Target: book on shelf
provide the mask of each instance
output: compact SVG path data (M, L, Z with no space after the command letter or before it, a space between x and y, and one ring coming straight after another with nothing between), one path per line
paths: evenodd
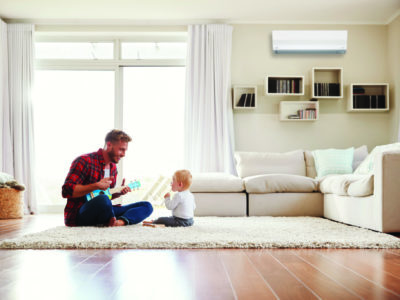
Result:
M353 89L353 94L363 94L365 93L365 89L362 87L354 86Z
M268 78L268 93L289 94L301 93L300 92L300 83L301 79L297 78L293 79L286 79Z
M303 109L299 109L297 112L297 116L299 117L299 119L313 120L317 119L317 112L316 108L307 108Z
M385 95L353 95L353 108L356 109L385 109L386 107L386 100Z
M255 94L253 93L243 93L240 98L236 106L239 107L255 107Z
M248 107L249 102L250 100L249 99L249 95L247 92L245 95L244 107Z
M246 94L243 93L240 98L237 105L239 107L244 107L245 105Z
M248 106L252 107L255 107L255 94L253 93L251 94L250 95L250 105Z
M314 95L317 96L340 96L340 83L314 83Z

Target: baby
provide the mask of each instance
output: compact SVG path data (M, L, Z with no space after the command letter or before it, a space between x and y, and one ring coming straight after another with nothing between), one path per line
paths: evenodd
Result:
M164 195L166 209L172 210L172 217L161 217L153 221L143 222L145 225L152 224L162 224L167 227L192 226L194 223L193 217L196 206L193 194L188 190L192 182L192 176L189 170L179 170L174 173L172 180L171 187L172 191L176 192L171 200L170 193Z

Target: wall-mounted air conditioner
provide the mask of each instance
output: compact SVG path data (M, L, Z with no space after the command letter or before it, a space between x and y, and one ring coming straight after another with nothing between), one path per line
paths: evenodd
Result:
M272 31L272 45L274 53L315 53L338 54L345 54L347 47L347 30L279 30L277 31Z

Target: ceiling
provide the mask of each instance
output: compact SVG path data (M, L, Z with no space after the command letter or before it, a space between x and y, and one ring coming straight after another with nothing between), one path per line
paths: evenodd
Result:
M39 24L141 24L155 25L166 24L181 25L191 23L207 23L212 22L227 23L316 24L387 24L400 14L400 0L0 0L0 17L8 21L27 21Z

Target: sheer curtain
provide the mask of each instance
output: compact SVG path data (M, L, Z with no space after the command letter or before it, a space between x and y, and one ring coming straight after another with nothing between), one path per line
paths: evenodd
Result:
M2 113L2 170L14 176L16 180L26 185L26 190L24 194L25 208L25 213L35 213L37 209L35 194L35 188L33 172L34 168L33 120L32 101L32 97L31 93L33 81L34 64L33 45L34 26L30 24L6 24L1 22L1 83L2 89L1 94L3 106ZM8 63L8 70L4 65ZM6 34L4 28L8 28ZM8 36L4 40L4 34Z
M7 31L7 24L0 19L0 115L1 119L0 124L0 139L1 143L0 150L0 169L1 171L9 174L13 174L12 157L12 152L10 130L9 97L8 86L8 54Z
M185 167L195 172L211 172L215 171L236 174L234 163L234 149L233 116L230 91L230 66L232 43L232 27L224 24L212 24L208 25L190 25L187 57L186 74L185 117Z

